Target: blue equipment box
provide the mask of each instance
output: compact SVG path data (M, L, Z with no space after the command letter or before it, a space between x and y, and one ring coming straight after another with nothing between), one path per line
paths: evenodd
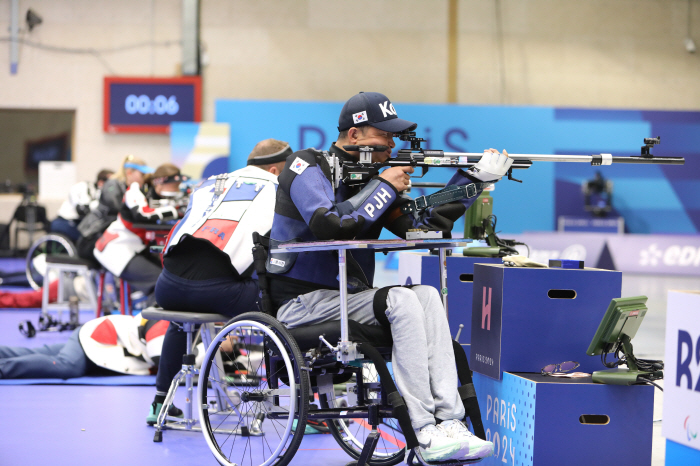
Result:
M473 379L487 440L494 442L494 455L480 462L482 466L510 465L525 466L587 466L599 464L622 466L651 466L653 423L653 407L654 387L642 385L634 386L617 386L592 383L591 378L569 379L546 377L542 375L504 372L501 382L475 372Z
M502 264L502 258L465 257L461 255L447 256L447 286L448 318L451 334L454 338L458 331L460 323L464 325L459 340L460 344L469 344L471 340L471 321L472 291L474 276L474 264L479 263L485 263ZM440 291L439 274L439 257L435 255L401 252L399 256L399 269L404 277L403 284L410 279L411 284L418 283L433 286Z
M580 362L578 371L590 373L604 368L599 357L590 357L585 353L611 300L621 296L621 272L595 269L522 268L491 264L475 264L474 269L470 365L472 370L499 380L502 372L526 372L539 373L544 366L569 361Z
M579 260L561 259L549 259L549 267L555 268L578 269L584 269L584 261Z

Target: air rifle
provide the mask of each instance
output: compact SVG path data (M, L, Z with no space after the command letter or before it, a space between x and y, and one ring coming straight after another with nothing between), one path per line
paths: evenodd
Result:
M346 145L342 147L347 151L356 151L360 153L358 161L349 162L341 161L336 156L328 156L332 174L334 188L338 187L341 183L352 186L366 183L372 178L378 175L380 170L386 167L407 166L421 169L421 174L414 178L421 178L433 167L441 167L469 169L478 163L484 153L466 153L424 149L420 146L425 139L416 137L415 132L407 131L397 134L400 140L410 142L410 148L399 150L397 156L382 162L372 162L372 152L385 152L389 147L384 145L370 146ZM594 166L607 165L615 163L684 165L684 157L659 157L651 154L651 148L660 142L660 137L644 139L640 156L614 156L610 154L577 155L523 154L508 154L514 160L507 174L509 180L523 182L512 177L512 169L527 169L535 162L545 161L550 162L570 162L589 163ZM465 186L448 186L441 190L428 196L422 196L402 208L403 213L415 213L429 207L475 196L479 190L493 183L472 183Z

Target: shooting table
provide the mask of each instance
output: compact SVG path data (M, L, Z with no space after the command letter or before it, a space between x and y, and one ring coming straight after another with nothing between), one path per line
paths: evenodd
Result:
M434 249L439 249L440 293L447 313L446 248L455 247L463 247L472 240L466 239L432 239L412 240L392 239L390 240L360 240L338 241L327 241L288 243L279 244L276 249L271 249L270 253L291 252L307 252L337 250L338 255L340 294L341 328L341 346L348 344L347 274L346 263L347 251L360 249L378 252L385 252L405 250Z

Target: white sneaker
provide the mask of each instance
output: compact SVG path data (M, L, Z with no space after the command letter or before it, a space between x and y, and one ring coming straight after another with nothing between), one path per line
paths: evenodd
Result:
M461 456L455 457L457 459L470 460L479 459L483 459L492 455L494 447L493 443L488 441L483 440L474 435L460 420L447 420L439 424L438 428L444 432L448 437L461 442Z
M440 429L434 425L430 424L420 429L416 434L418 441L421 455L425 461L432 462L437 462L460 457L455 455L460 455L462 448L462 442L458 439L454 439L449 437L444 430Z

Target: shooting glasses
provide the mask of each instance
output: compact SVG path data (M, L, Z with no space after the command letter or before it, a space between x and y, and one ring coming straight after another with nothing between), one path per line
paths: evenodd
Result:
M564 373L569 372L579 367L580 363L573 361L568 361L557 364L551 364L543 367L541 370L542 375L551 375L557 373Z

